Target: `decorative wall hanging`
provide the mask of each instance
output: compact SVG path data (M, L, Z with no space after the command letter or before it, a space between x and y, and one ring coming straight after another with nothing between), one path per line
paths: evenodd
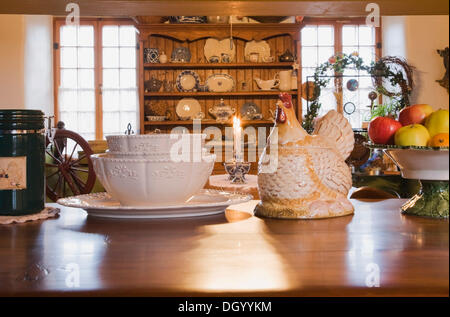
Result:
M414 85L413 78L413 67L408 64L403 58L392 56L386 56L370 66L369 72L372 76L374 85L379 93L389 97L398 99L401 107L399 110L410 105L409 96L411 93Z
M302 97L302 98L308 101L312 101L317 99L320 95L320 87L318 90L315 83L311 81L308 81L304 83L303 82L301 91Z
M449 92L449 47L447 47L443 50L437 50L438 54L443 58L443 61L445 69L445 73L442 79L437 81L441 86L447 89L447 92Z
M348 80L346 85L348 90L353 92L356 91L359 87L359 82L355 79L351 79L349 80Z
M354 103L352 102L347 102L343 107L344 112L348 115L349 115L353 114L356 110L356 107Z
M369 65L365 65L363 60L357 52L350 54L339 53L330 57L328 61L320 65L316 68L313 76L311 76L314 81L314 96L319 96L321 89L329 84L331 78L340 78L346 69L351 68L355 70L368 73L371 77L377 92L396 100L397 112L409 105L409 97L413 88L413 81L412 77L413 67L409 66L403 59L392 56L387 56L382 58L376 62L373 62ZM321 104L318 98L307 104L307 110L304 119L303 126L308 132L312 132L314 128L314 119L318 116ZM390 91L386 88L388 84L397 91ZM335 75L329 76L330 72L334 72Z

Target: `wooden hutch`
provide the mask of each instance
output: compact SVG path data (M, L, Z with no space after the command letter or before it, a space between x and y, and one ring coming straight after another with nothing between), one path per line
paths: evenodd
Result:
M261 110L263 116L261 120L242 121L243 128L250 125L256 127L264 126L268 128L272 126L273 122L270 110L275 110L275 105L280 91L263 91L258 88L253 78L260 78L264 80L273 79L280 70L292 69L294 62L278 62L278 57L288 50L298 57L295 63L299 63L300 49L299 43L301 25L292 23L264 23L232 24L232 34L230 24L165 24L138 24L139 36L139 77L140 119L141 133L151 133L157 129L163 132L170 132L173 127L182 126L192 130L192 121L182 121L177 117L175 108L180 99L188 97L198 99L205 117L202 121L202 129L208 126L216 126L222 129L226 126L231 126L233 122L219 123L208 113L208 109L214 107L223 98L226 104L236 109L236 115L240 117L239 108L246 102L254 102ZM175 85L178 74L182 71L187 69L195 71L199 76L201 85L211 74L229 74L234 78L235 86L233 92L179 92ZM209 38L215 38L219 39L230 38L231 34L236 48L235 60L231 63L209 63L204 56L205 41ZM244 50L246 42L264 40L270 45L271 55L275 57L275 61L268 63L254 63L246 62L244 58ZM146 101L153 104L162 103L171 114L169 120L159 121L146 121ZM170 91L146 92L144 88L144 83L152 77L172 82L174 87ZM144 48L157 48L160 52L164 51L168 58L168 63L144 63ZM187 47L192 55L189 63L171 63L170 58L173 49L179 47ZM299 118L301 115L300 84L301 74L299 73L297 79L297 90L290 90ZM240 91L238 84L244 80L250 88L246 91ZM220 162L215 168L224 171ZM256 171L257 164L253 164L252 172Z

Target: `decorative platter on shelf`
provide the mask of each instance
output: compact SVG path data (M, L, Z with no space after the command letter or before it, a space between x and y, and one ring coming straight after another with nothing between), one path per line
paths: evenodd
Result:
M235 61L236 50L236 46L232 40L228 38L220 40L213 38L208 38L205 43L204 48L204 53L205 57L208 62L212 62L213 60L216 62L227 62L229 63ZM228 62L223 57L228 56Z
M421 190L409 201L402 206L402 212L407 214L437 218L449 218L449 147L408 146L384 145L370 143L366 143L367 147L373 149L382 149L393 161L400 169L403 178L410 179L418 179L421 183Z
M182 98L178 103L176 107L176 113L179 118L190 120L196 117L201 112L201 108L200 104L196 99L192 98Z
M247 42L244 49L244 52L246 60L248 61L251 54L258 54L258 62L262 62L270 58L271 50L270 51L270 46L267 42L263 40L262 41L258 41L252 40L254 41Z
M199 77L196 72L195 72L191 70L185 70L180 73L177 77L176 83L177 89L181 92L192 92L196 91L198 87L200 82Z
M208 89L208 91L213 92L229 92L233 91L235 86L235 82L232 76L228 74L213 74L206 79L205 84L205 85Z
M106 192L89 194L70 197L60 199L56 202L64 206L84 209L89 215L98 217L111 218L146 219L169 218L204 216L223 213L228 206L243 203L252 199L252 195L246 195L215 190L208 190L204 189L184 203L175 205L155 206L123 206Z

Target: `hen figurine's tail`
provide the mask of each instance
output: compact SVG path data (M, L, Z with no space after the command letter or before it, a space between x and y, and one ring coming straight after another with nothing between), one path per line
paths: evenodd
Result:
M317 120L313 134L324 136L326 138L331 142L334 142L338 151L342 156L344 160L348 158L354 147L354 134L351 126L347 119L341 114L334 110L331 110L324 116L318 120Z

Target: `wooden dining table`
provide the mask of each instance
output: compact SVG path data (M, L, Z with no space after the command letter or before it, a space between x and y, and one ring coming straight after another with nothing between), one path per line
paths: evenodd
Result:
M0 225L0 296L235 296L449 296L449 221L402 215L398 210L406 200L390 199L386 200L351 200L355 207L355 215L321 220L282 220L256 218L252 212L258 200L232 206L222 214L202 217L150 220L125 220L96 218L79 209L50 204L61 211L57 218L19 224Z

